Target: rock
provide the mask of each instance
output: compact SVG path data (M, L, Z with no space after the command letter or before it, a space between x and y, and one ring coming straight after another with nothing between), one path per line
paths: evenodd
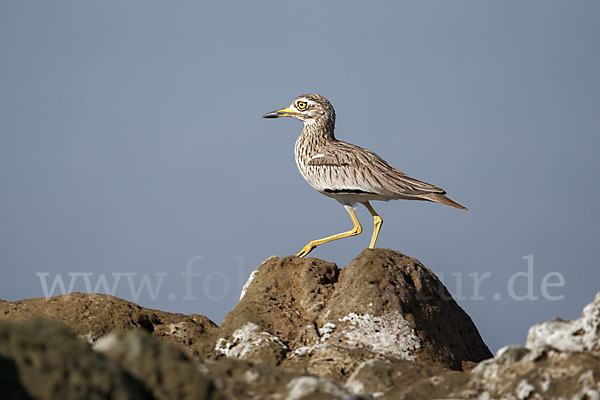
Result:
M587 399L600 398L600 358L588 353L567 353L550 349L538 348L531 350L516 346L510 346L499 350L497 355L494 359L485 361L472 370L469 385L477 388L482 393L488 392L491 398L506 398L511 395L518 399Z
M600 399L600 358L588 353L566 353L551 349L538 348L531 350L518 346L510 346L500 350L495 358L481 363L470 372L456 373L447 373L420 380L398 392L387 392L381 399L397 400L446 398L451 399L512 399L516 400L569 399Z
M228 354L237 358L269 361L274 365L280 363L290 349L314 343L319 337L319 333L315 331L316 326L315 322L327 298L333 291L339 272L335 264L315 259L303 259L291 256L282 259L271 257L258 267L253 274L254 278L246 288L245 294L235 308L227 314L218 333L218 338L216 350L218 355L224 354L225 343L229 343ZM273 352L272 343L285 343L286 348L284 352ZM235 351L233 346L241 346L246 349L251 342L254 351ZM252 335L240 338L241 332L256 332ZM272 340L263 340L267 334ZM263 339L256 336L261 334ZM273 353L277 353L274 358Z
M19 376L19 371L15 362L11 359L0 356L0 398L4 399L23 400L29 400L34 398L27 392L27 388L23 385Z
M529 330L527 338L526 347L532 349L540 347L551 347L563 351L590 351L600 356L600 293L598 293L592 303L588 304L584 309L581 317L572 321L568 321L557 319L532 326Z
M393 393L404 389L412 383L424 378L428 378L434 375L446 372L441 368L433 366L427 366L417 363L403 360L392 362L381 360L371 359L360 364L346 382L345 387L354 394L369 395L376 397L382 396L386 393Z
M381 249L366 249L342 271L335 292L321 316L324 323L337 323L337 329L343 332L349 345L365 346L378 353L386 353L404 359L440 364L455 369L460 369L464 361L478 362L492 356L469 316L455 302L441 281L427 268L417 260L391 250Z
M284 357L289 348L277 337L267 332L262 331L256 324L249 322L247 324L233 332L231 342L227 342L225 339L221 338L216 342L215 350L229 358L248 359L275 365Z
M111 296L74 294L50 299L34 299L11 303L0 301L0 319L13 320L42 316L60 321L32 320L17 322L0 321L0 399L140 398L167 399L311 399L480 399L593 399L600 400L600 294L584 309L581 318L573 321L554 320L531 327L526 347L508 346L499 350L496 357L487 359L489 352L469 317L460 309L434 274L414 259L389 250L365 250L343 270L323 260L292 257L268 259L253 272L236 307L226 316L220 329L203 316L188 316L149 310ZM79 337L65 327L70 326Z
M109 295L95 294L71 293L71 294L49 298L38 298L12 302L0 301L0 320L12 321L33 318L45 318L59 321L71 329L79 336L91 343L95 342L98 338L116 330L125 330L139 328L143 329L155 336L176 344L191 357L200 359L207 356L211 353L214 346L214 336L218 327L206 317L198 314L188 315L171 313L148 309L127 301Z
M416 260L393 251L381 249L366 249L341 272L335 264L312 258L301 259L293 256L282 258L271 257L260 265L252 274L238 304L223 321L215 348L216 355L264 362L344 382L358 366L369 360L380 360L392 363L402 360L408 360L460 370L463 362L478 362L492 356L471 320L456 303L436 276Z
M600 399L600 356L598 352L600 317L600 292L592 302L584 308L581 318L573 321L555 320L538 324L530 328L527 340L527 347L514 345L502 348L494 358L482 362L470 371L465 373L445 373L417 381L416 383L397 392L388 391L381 399L431 399L441 397L447 398L508 399Z
M339 383L344 383L350 374L366 361L373 360L380 360L395 363L405 361L396 358L372 352L365 349L354 349L349 346L325 343L298 349L289 355L285 361L281 366L287 369L291 369L313 374L333 380Z
M283 369L267 364L258 364L244 360L223 358L217 361L207 360L203 366L213 379L217 387L230 399L242 400L259 399L304 399L308 400L327 399L342 399L346 400L361 399L362 397L353 394L347 389L332 381L317 377L303 374L297 371Z
M294 379L287 383L286 388L288 392L286 399L291 400L299 400L303 399L307 400L312 399L333 399L348 400L357 399L358 397L347 393L347 392L334 383L328 380L312 376L301 376Z
M160 341L146 332L138 329L125 332L114 332L97 340L93 347L97 351L104 354L118 363L140 381L144 383L155 399L163 400L172 399L208 399L215 400L224 398L216 389L210 378L185 356L183 352L173 344Z
M110 399L152 399L142 384L112 361L92 350L89 345L80 340L70 331L56 322L43 320L31 320L18 322L0 322L0 398L7 399Z

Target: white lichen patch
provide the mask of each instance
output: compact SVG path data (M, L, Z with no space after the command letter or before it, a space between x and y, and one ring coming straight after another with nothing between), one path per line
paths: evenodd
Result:
M517 399L522 400L528 399L530 395L535 391L535 387L529 383L525 380L521 380L518 385L516 389L516 395Z
M93 350L103 353L107 352L113 348L118 345L119 341L115 332L112 332L100 338L96 341L92 347Z
M581 388L579 399L600 400L600 380L594 370L589 370L581 374L578 380L579 387Z
M239 300L243 300L242 299L245 295L248 288L252 282L255 278L258 272L258 266L257 268L253 270L246 282L243 286L240 296Z
M492 400L492 396L486 391L484 391L478 395L477 400Z
M360 379L360 375L363 368L371 366L377 362L376 360L368 360L361 363L347 380L344 385L350 392L355 394L360 395L365 393L365 388L363 383Z
M143 351L143 347L140 338L130 331L128 332L119 332L114 331L96 340L92 348L94 350L101 353L125 353L138 357Z
M252 271L249 277L244 285L243 285L239 300L241 300L245 295L247 290L252 282L255 278L261 266L270 260L274 258L276 258L276 256L271 256L265 260L257 267Z
M91 331L84 335L79 335L78 337L82 340L90 344L92 344L97 340L97 336L93 331L92 333Z
M344 386L352 393L359 395L364 393L365 392L365 388L363 383L359 380L353 379L349 379L345 384Z
M188 334L187 333L187 322L178 322L180 323L170 324L166 326L166 334L172 336L180 338L187 338Z
M264 331L261 331L260 327L252 323L248 323L233 333L231 342L224 338L220 338L215 345L215 350L223 354L229 358L245 359L252 351L261 346L270 345L274 345L280 347L283 351L289 351L288 347L276 336Z
M244 374L244 378L247 384L248 383L252 383L256 381L260 378L260 374L259 372L255 370L249 369Z
M301 357L309 355L313 351L316 346L303 346L296 349L287 356L292 357Z
M296 357L302 357L311 355L315 352L326 347L326 343L330 337L334 334L336 327L335 323L328 322L318 329L319 339L316 343L310 346L302 346L289 353L288 356L289 358ZM309 326L308 328L313 328Z
M541 372L541 378L539 382L540 387L542 391L547 392L550 388L552 381L550 374L546 371Z
M316 343L310 346L302 346L289 353L288 358L312 355L330 345L365 348L375 353L390 355L403 359L413 361L415 360L414 352L421 347L421 342L408 322L398 313L390 313L380 317L375 317L369 314L360 314L351 313L337 320L342 324L337 325L331 322L326 323L318 329L319 339Z
M303 399L320 395L328 395L340 400L351 400L356 399L356 397L347 392L341 387L329 380L311 376L303 376L292 379L287 385L288 395L284 398L287 400L296 400Z
M550 346L562 351L589 351L600 352L600 293L598 293L593 302L587 305L584 309L581 317L572 321L566 321L557 319L535 325L530 328L528 333L526 347L531 348Z
M377 353L392 355L407 360L415 360L414 352L421 347L421 342L407 320L399 312L392 312L380 317L376 317L369 314L359 314L351 313L339 319L339 321L348 323L341 332L345 338L346 345L353 346L363 347Z
M336 328L336 325L332 323L328 322L318 329L321 338L320 340L321 342L326 340L332 335Z

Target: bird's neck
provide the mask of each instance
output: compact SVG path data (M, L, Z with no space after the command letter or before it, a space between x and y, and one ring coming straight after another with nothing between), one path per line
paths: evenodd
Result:
M312 157L324 148L330 143L336 140L334 136L334 124L335 120L318 119L316 121L304 124L304 127L301 133L298 137L295 144L295 157L296 163L302 175L308 180L308 177L306 168Z
M323 118L312 121L304 123L304 127L302 131L300 136L312 141L321 142L335 141L334 131L335 127L335 120L330 118Z

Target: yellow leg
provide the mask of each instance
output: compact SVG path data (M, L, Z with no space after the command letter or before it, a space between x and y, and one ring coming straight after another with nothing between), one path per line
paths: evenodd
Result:
M373 249L377 240L379 232L381 228L383 222L382 218L378 215L369 202L364 202L366 203L363 203L373 217L374 221L374 229L371 241L369 247L369 248Z
M304 257L308 254L315 248L319 245L335 240L357 235L362 232L362 228L357 218L353 208L349 206L345 206L353 222L354 226L352 230L334 235L324 238L311 241L296 255L300 257Z

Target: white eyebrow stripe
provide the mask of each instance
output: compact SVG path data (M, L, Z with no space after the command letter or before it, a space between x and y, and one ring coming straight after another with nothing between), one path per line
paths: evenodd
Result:
M306 98L300 98L296 100L298 101L302 101L306 103L307 103L308 106L313 106L317 104L317 103L313 101Z

